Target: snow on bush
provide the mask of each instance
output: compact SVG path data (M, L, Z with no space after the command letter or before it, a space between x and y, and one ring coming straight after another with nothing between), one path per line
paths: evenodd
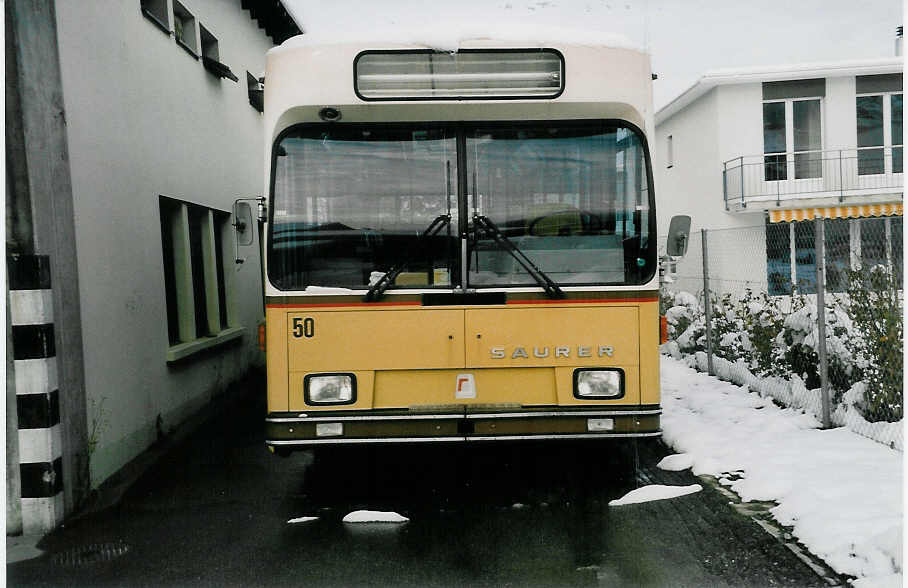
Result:
M847 293L829 296L825 310L826 330L827 368L833 404L832 422L902 451L902 333L901 296L890 273L875 267L871 272L853 272ZM718 378L743 385L782 406L795 408L822 419L820 387L816 298L804 295L770 296L766 292L755 293L748 289L741 297L711 295L713 366ZM705 310L702 298L686 292L663 292L661 302L669 327L669 342L661 346L661 352L702 371L707 371Z

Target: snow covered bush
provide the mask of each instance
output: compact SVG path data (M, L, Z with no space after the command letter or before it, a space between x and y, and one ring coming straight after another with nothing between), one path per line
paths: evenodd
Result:
M698 298L687 292L674 293L664 304L669 307L665 311L669 333L669 339L677 342L682 352L690 353L699 350L705 349L705 326L702 312Z
M781 343L777 341L779 335L783 330L785 316L781 308L778 297L773 297L764 292L755 295L750 289L746 289L740 303L744 316L744 327L750 344L749 367L755 374L763 376L782 376L787 375L787 369L780 361L780 356L784 350Z
M715 354L729 361L734 362L749 356L751 345L748 334L744 328L747 317L747 309L734 299L731 294L727 293L720 298L711 294L712 314L712 325L713 349Z
M863 409L864 417L871 422L885 421L892 422L900 420L903 415L903 306L900 280L885 266L875 266L869 270L849 272L847 296L843 298L839 305L843 313L850 317L857 336L854 340L856 362L863 372L865 383Z
M820 387L817 320L818 312L815 297L798 296L793 299L792 306L797 309L785 318L780 338L784 345L782 357L790 372L802 378L809 389ZM849 389L856 381L860 380L860 370L857 370L851 351L855 346L850 317L838 306L827 306L825 310L827 360L827 372L830 385L839 395Z

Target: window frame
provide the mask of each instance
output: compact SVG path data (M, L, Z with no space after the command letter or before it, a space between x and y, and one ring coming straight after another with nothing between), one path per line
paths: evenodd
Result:
M140 10L144 17L149 20L163 32L169 35L173 34L170 24L170 19L167 0L140 0ZM160 15L154 11L152 4L158 4L163 7L163 11Z
M764 166L767 165L766 158L785 156L785 178L767 179L765 171L763 177L765 182L806 181L823 180L822 157L824 149L826 133L825 122L825 96L801 96L793 98L762 99L761 105L773 103L784 103L785 141L785 151L769 153L765 151L765 135L763 149ZM794 102L818 101L820 110L819 116L820 120L820 149L796 151L794 136ZM820 175L815 177L807 177L799 178L795 176L796 170L796 154L820 153Z
M197 60L200 59L199 46L198 21L194 14L187 9L179 0L172 0L172 6L171 11L173 19L174 41L182 48L193 57ZM187 39L186 23L187 19L191 21L191 37ZM177 34L177 22L180 21L180 26L181 34Z
M453 130L457 146L457 175L456 184L458 204L458 235L466 235L468 219L468 188L466 163L467 157L465 149L466 133L478 127L530 127L543 125L606 128L611 126L625 128L637 137L643 150L648 210L646 264L647 273L642 273L639 282L607 283L580 283L558 284L563 288L610 288L624 286L642 286L650 282L656 275L658 270L655 195L651 149L646 135L641 128L629 121L621 119L552 119L554 120L454 121L357 123L337 122L326 123L320 122L297 123L282 130L275 138L272 144L270 162L268 200L268 226L265 245L266 251L266 265L265 278L272 287L281 292L304 292L306 288L282 288L271 280L273 231L274 227L276 169L277 157L281 141L298 129L311 128L324 128L349 125L353 126L378 128L423 126L435 128L440 127ZM459 291L466 279L461 266L461 285L451 284L449 288L404 286L388 288L387 293L431 293ZM534 283L521 284L473 286L480 291L534 291L542 288ZM338 287L358 294L368 292L368 287L356 288ZM462 265L463 259L457 259L458 263Z
M165 251L168 238L170 242L171 260L162 251L162 265L165 281L165 309L167 314L168 346L165 356L167 363L175 362L203 350L241 337L246 328L240 325L235 290L234 272L229 271L228 261L233 258L232 242L233 234L229 212L168 196L159 195L159 210L161 221L161 247ZM200 253L201 259L196 258L191 241L193 232L198 232L200 243L196 253ZM199 278L203 283L203 302L196 298ZM191 225L194 217L199 219L199 225L194 231ZM205 317L205 324L198 324L198 316ZM172 269L165 266L169 261L173 264ZM175 325L177 333L170 332Z
M764 234L764 250L767 261L767 291L770 296L815 295L817 286L815 278L807 283L813 288L806 291L800 288L797 279L798 264L797 255L797 225L809 223L815 228L816 219L775 223L769 222L767 218ZM865 221L876 220L885 221L882 237L885 241L884 249L887 265L895 267L897 251L894 247L892 223L894 219L904 219L899 215L888 215L888 216L835 219L824 219L825 223L835 220L846 220L848 224L848 238L849 244L847 270L852 271L860 270L865 262L863 251L862 228L870 225ZM787 226L788 238L788 283L791 287L786 291L773 291L773 281L769 279L769 226ZM829 233L825 231L824 258L826 292L839 293L847 290L847 284L843 287L830 287L830 262L828 241ZM811 247L815 265L816 261L815 236L814 232L814 242ZM899 256L903 264L905 257ZM900 275L904 275L904 270L900 269Z
M506 94L490 96L474 95L459 96L455 95L445 96L410 96L368 97L361 94L358 82L358 63L361 58L370 55L414 54L434 54L440 52L433 49L366 50L357 54L353 61L353 85L355 96L365 102L414 101L489 100L553 100L561 96L566 89L567 83L566 61L563 55L559 50L549 47L539 48L495 48L481 49L477 48L459 49L456 53L525 53L529 52L552 53L557 56L561 64L561 74L560 87L557 93L541 95L526 95Z
M902 172L894 172L893 148L904 148L903 143L893 145L892 140L892 95L903 95L904 91L894 91L855 93L855 115L857 108L857 102L858 98L882 96L882 112L883 144L863 147L857 147L857 119L855 128L856 136L855 143L856 151L878 149L883 149L883 172L874 174L860 174L857 169L858 177L863 178L879 177Z
M673 134L667 135L666 150L666 155L667 165L666 167L670 169L674 166L674 161L673 157L674 153L673 144Z

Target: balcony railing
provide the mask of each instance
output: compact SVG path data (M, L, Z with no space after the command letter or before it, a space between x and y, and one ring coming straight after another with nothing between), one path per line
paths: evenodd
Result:
M800 199L818 199L843 202L852 197L902 193L904 185L902 145L890 147L875 147L741 156L723 163L723 193L726 210L747 208L749 204L766 209Z

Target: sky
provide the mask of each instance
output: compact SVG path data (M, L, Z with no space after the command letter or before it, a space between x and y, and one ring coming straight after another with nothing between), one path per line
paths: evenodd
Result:
M445 29L478 30L500 23L564 27L622 34L652 54L653 70L660 78L654 83L654 102L657 110L690 86L708 69L889 57L894 55L895 27L902 24L903 8L902 0L797 0L788 2L751 0L466 0L423 2L412 0L281 0L306 33L329 34L333 31L356 31L373 32L378 29L418 30L443 34Z

